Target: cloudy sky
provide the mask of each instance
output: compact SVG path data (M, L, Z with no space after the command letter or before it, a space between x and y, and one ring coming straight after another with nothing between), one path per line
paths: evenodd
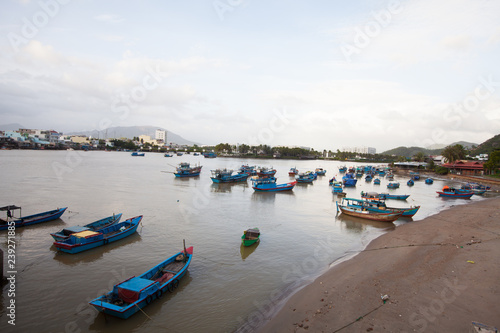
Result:
M3 0L0 7L0 124L19 123L26 127L52 129L64 132L99 129L115 126L151 125L165 128L193 141L212 145L220 142L277 145L299 145L333 150L357 146L375 147L379 152L399 146L425 146L462 140L480 143L500 132L500 1L474 0L363 1L235 0L154 1L90 0Z

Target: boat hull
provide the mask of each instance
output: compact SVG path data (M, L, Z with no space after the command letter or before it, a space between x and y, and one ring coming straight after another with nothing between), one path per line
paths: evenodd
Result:
M122 213L115 215L84 225L83 227L88 228L93 231L98 231L102 229L112 225L119 222L121 218L122 214ZM55 241L62 241L69 238L71 234L66 234L64 233L65 229L62 230L56 233L51 233L51 235Z
M398 219L402 214L401 212L397 213L380 213L367 210L338 206L341 212L346 215L357 217L370 220L382 222L392 222Z
M198 172L194 173L174 173L175 177L181 178L190 177L194 177L199 176L201 172Z
M437 191L440 197L451 198L462 198L467 199L471 198L474 194L473 192L465 193L449 193L441 192Z
M293 189L297 182L290 182L292 183L280 184L257 184L251 187L256 191L259 192L271 192L288 191Z
M245 175L232 176L228 178L223 178L211 177L212 181L215 183L228 183L245 182L247 179L249 175L245 174Z

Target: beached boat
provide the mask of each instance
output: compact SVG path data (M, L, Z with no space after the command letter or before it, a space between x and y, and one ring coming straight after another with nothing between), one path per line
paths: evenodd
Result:
M211 178L214 183L227 183L242 182L246 181L249 176L249 175L245 173L241 173L233 174L233 170L223 169L215 169L217 170L212 170L212 176Z
M318 176L324 176L326 174L326 170L325 170L322 168L317 168L316 167L315 172Z
M453 198L465 198L467 199L473 196L475 192L464 190L456 189L448 186L444 186L442 190L443 191L437 191L437 192L440 197Z
M373 184L376 185L380 185L381 182L379 178L376 178L373 180Z
M61 241L69 238L71 234L89 230L92 231L99 231L102 229L112 225L119 222L121 218L122 214L113 214L113 215L82 226L73 226L65 228L55 233L50 234L55 241Z
M298 173L295 178L298 183L312 183L314 180L315 179L313 174L311 173Z
M413 217L419 210L420 206L412 206L408 208L404 208L390 207L386 206L385 201L381 200L382 201L372 201L364 199L360 199L346 198L345 201L346 204L351 207L362 208L369 210L380 212L401 212L403 217Z
M346 173L342 178L342 182L345 188L346 187L355 187L357 182L357 179L355 178L353 173L349 172L350 173Z
M340 208L340 210L343 214L356 217L377 221L384 222L392 222L398 219L402 214L402 212L381 212L369 210L362 208L352 207L348 206L346 202L346 198L343 198L341 203L336 202L337 210L338 212Z
M293 189L297 182L297 181L290 182L282 184L276 184L277 179L274 177L265 177L263 178L257 178L252 180L252 187L255 191L268 192L288 191Z
M389 183L387 184L387 188L392 189L396 189L400 187L400 183L398 182L396 183Z
M432 178L429 178L425 179L425 184L433 184L433 179Z
M294 176L298 174L298 170L294 167L292 167L289 171L289 176Z
M401 200L405 200L411 195L402 195L385 193L369 192L365 192L361 191L361 197L370 200L383 200L390 199Z
M254 244L260 240L260 230L257 228L253 228L245 231L241 237L243 245L245 246L249 246Z
M413 186L414 185L414 181L411 179L407 181L407 185L409 186Z
M160 299L167 291L172 292L179 286L179 281L185 274L191 262L193 254L193 246L175 254L149 270L137 277L134 276L120 283L115 285L111 291L89 302L89 304L95 307L98 311L124 319L128 318L149 304L156 299Z
M202 167L201 165L191 166L190 163L185 162L181 162L174 173L175 177L192 177L199 176L201 171Z
M56 248L61 251L72 254L77 253L107 244L121 239L131 235L136 232L138 226L141 221L143 216L141 215L113 225L109 226L98 231L93 231L87 230L72 234L69 238L62 241L55 242L53 243Z
M480 195L484 194L487 190L486 189L482 189L479 187L472 185L469 183L470 184L463 185L461 186L461 190L469 191L474 193L476 195Z
M145 153L133 152L132 151L131 156L140 157L144 157L145 155Z
M66 211L67 207L53 210L37 214L25 216L21 216L21 207L13 205L8 205L10 206L1 207L0 211L5 211L7 216L5 219L0 218L0 230L6 230L9 226L17 228L35 224L54 220L60 218L65 211ZM14 211L19 210L19 217L15 217Z
M409 173L411 178L411 179L415 180L419 180L420 178L420 176L418 172L411 172Z

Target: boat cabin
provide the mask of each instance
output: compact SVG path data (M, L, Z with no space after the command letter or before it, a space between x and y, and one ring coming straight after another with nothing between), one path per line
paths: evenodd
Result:
M259 229L249 229L244 232L245 236L245 239L254 239L259 237L260 236L260 232Z

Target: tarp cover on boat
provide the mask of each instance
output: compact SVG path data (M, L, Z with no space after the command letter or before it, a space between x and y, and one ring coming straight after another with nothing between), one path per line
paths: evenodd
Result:
M150 286L156 282L150 280L137 277L134 277L124 282L117 286L119 296L124 302L131 303L136 301L139 299L141 291L145 290Z
M101 234L98 232L91 231L89 230L85 230L87 231L83 231L76 233L74 233L73 236L81 238L85 238L95 236Z

